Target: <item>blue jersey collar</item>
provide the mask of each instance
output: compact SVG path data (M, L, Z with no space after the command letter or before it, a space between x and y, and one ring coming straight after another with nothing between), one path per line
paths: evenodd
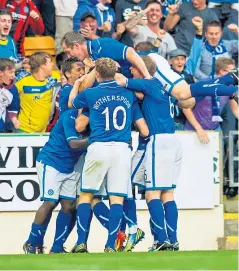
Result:
M100 87L114 87L118 86L118 85L115 80L106 80L100 83L99 84Z

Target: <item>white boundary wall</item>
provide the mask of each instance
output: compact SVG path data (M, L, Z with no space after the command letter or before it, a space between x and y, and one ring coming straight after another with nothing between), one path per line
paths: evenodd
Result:
M201 145L195 133L191 132L178 132L177 134L182 144L183 152L183 160L182 169L176 194L176 199L179 210L179 223L178 232L181 250L212 250L217 249L217 237L223 237L224 233L223 206L220 203L221 196L220 191L221 162L219 149L220 141L218 132L209 132L210 140L210 144L206 145ZM40 205L38 196L39 190L38 182L34 166L34 157L47 140L49 136L29 135L21 135L0 135L0 216L1 220L0 227L0 237L1 243L0 250L0 254L7 254L22 253L22 245L27 238L31 224L34 218L34 212ZM152 243L152 239L148 225L149 217L144 200L140 200L140 195L136 195L137 199L138 219L140 227L146 232L146 239L138 245L136 251L147 251L147 249ZM91 227L91 231L89 239L89 250L93 252L103 251L106 234L106 230L94 219ZM56 212L55 211L49 227L45 242L49 250L53 240L54 234ZM67 242L67 248L69 249L73 246L76 239L76 234L74 230ZM133 146L137 146L137 134L133 133Z

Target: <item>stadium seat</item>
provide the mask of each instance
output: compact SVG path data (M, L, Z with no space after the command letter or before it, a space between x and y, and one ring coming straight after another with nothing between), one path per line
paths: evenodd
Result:
M55 63L56 50L55 49L55 42L53 38L49 36L38 36L34 37L25 37L24 42L24 52L25 56L31 56L33 53L38 52L46 52L50 54L53 58L53 62Z

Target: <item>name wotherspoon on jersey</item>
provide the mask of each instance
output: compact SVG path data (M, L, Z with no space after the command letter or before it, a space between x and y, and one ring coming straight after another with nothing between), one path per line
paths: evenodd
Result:
M120 101L118 102L122 101L127 107L128 108L132 107L131 106L130 102L123 96L119 96L111 95L109 96L105 96L97 100L94 105L93 108L97 110L101 105L107 102L116 101Z

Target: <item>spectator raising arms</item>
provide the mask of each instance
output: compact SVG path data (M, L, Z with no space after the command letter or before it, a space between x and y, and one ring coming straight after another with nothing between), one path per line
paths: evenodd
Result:
M116 3L116 9L115 7L116 15L116 19L117 29L118 39L123 43L129 46L133 47L133 42L129 33L125 32L125 21L129 20L131 18L145 8L147 1L148 0L123 0L119 1L119 0Z
M9 34L12 26L12 16L10 12L6 9L2 9L1 11L0 9L0 57L3 58L8 58L14 61L15 63L17 60L17 50L14 41Z
M214 21L208 22L206 26L205 39L202 38L203 21L200 17L196 17L192 19L192 21L196 28L196 32L197 36L194 40L191 51L198 53L194 54L199 57L192 61L197 64L194 76L196 80L201 80L214 79L215 75L215 67L216 59L220 57L232 57L233 53L238 53L238 40L222 40L222 29L221 25L219 21ZM239 33L239 28L235 25L231 24L228 27L231 31Z
M13 21L12 24L12 28L10 33L13 38L16 42L18 51L23 54L24 53L23 44L25 35L28 28L30 26L35 34L41 35L44 31L44 26L42 18L40 16L39 12L34 4L31 0L0 0L0 9L2 9L6 7L12 14Z
M131 28L125 27L130 34L134 43L134 47L139 43L144 41L148 41L152 43L159 54L165 58L167 58L168 53L173 50L177 48L174 40L172 36L159 27L162 16L161 4L157 0L152 0L147 3L145 12L147 12L147 25L136 25L131 24Z
M188 54L189 54L192 42L195 35L195 28L192 22L192 18L196 16L201 17L206 24L210 21L219 19L212 9L208 9L206 5L206 0L194 0L189 3L184 3L179 6L175 5L170 5L168 8L168 15L165 21L164 26L164 30L168 31L172 29L177 25L177 30L175 36L175 40L177 47L184 50Z

